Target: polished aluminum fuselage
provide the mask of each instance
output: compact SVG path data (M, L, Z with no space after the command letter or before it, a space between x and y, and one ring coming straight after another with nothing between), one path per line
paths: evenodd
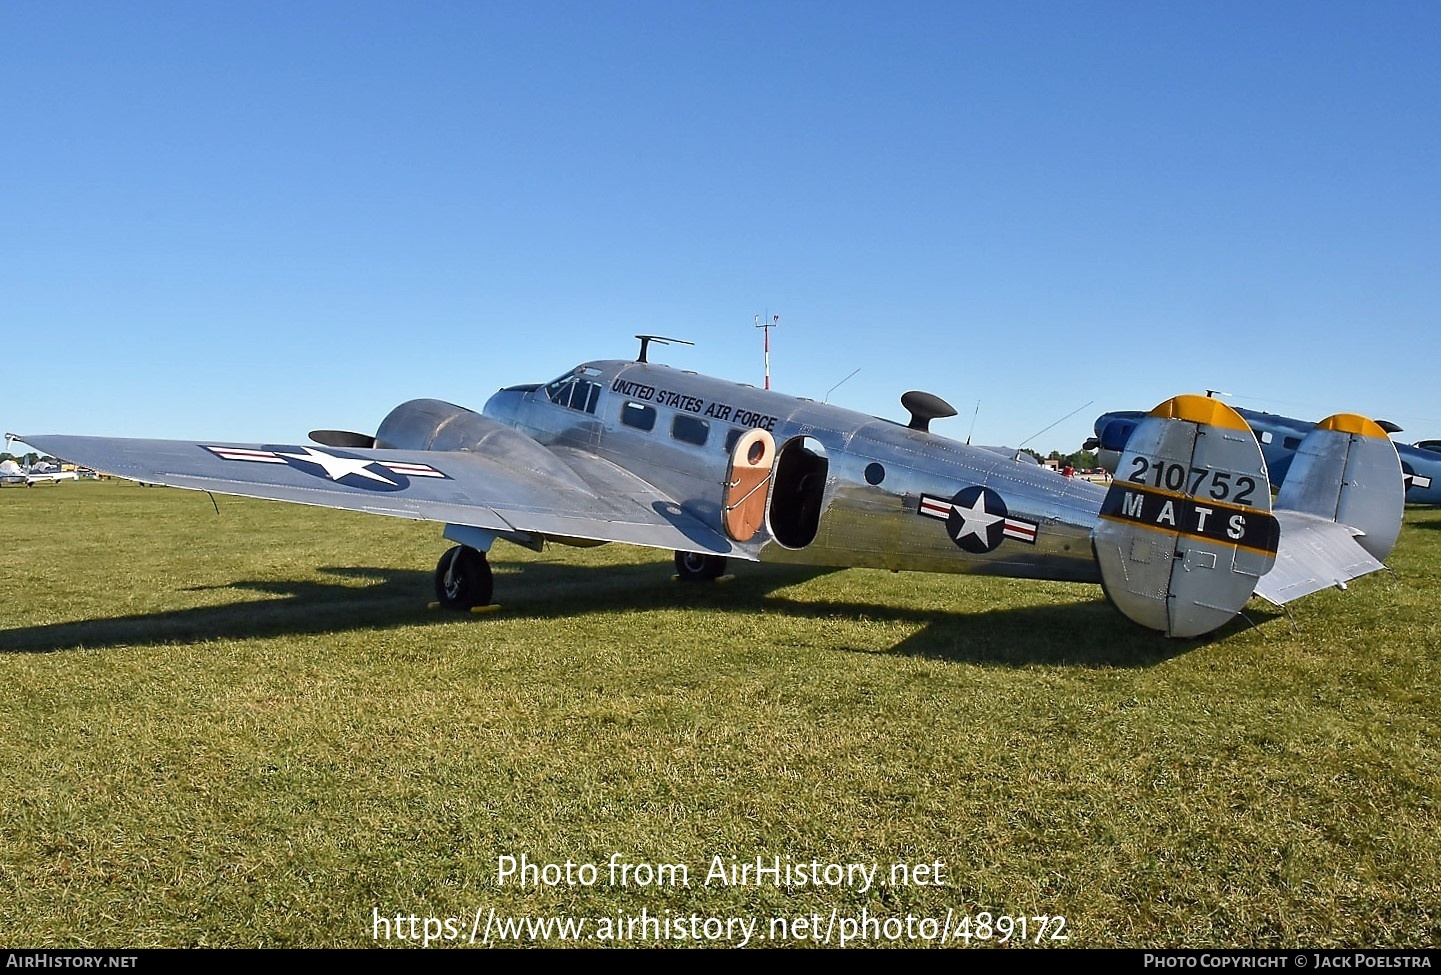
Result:
M1106 490L1085 480L1065 476L1010 453L965 445L935 434L841 408L649 363L607 359L578 366L574 373L601 388L587 404L594 412L552 402L545 387L513 387L494 394L483 414L520 431L544 445L590 453L640 477L679 502L686 514L719 528L729 459L725 444L732 429L767 428L784 456L790 445L803 443L826 458L819 521L813 538L801 545L783 545L768 526L750 541L734 543L733 555L758 561L1099 581L1089 539ZM1010 516L1036 525L1035 543L1007 538L989 552L964 551L953 539L944 520L920 514L921 495L946 499L975 484L989 488L1003 499ZM708 426L705 444L698 445L674 437L671 426L679 415ZM644 431L621 421L626 404L654 409L653 427Z

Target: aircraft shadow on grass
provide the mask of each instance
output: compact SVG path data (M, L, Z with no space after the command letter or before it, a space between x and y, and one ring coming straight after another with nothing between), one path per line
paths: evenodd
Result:
M151 644L187 644L206 640L319 635L350 631L451 624L461 619L483 628L492 620L539 620L680 608L722 613L762 614L814 620L819 627L841 619L917 623L921 630L887 649L853 647L850 652L888 652L934 659L1013 666L1049 664L1089 667L1144 667L1163 662L1210 640L1168 640L1119 616L1096 587L1076 585L1076 603L1002 608L973 613L925 609L885 602L797 599L782 591L839 570L801 566L747 565L735 580L723 585L668 583L665 568L653 562L597 567L542 563L496 563L496 575L511 594L496 617L427 610L427 600L432 599L432 574L424 571L371 567L331 567L320 570L346 581L240 580L225 586L196 587L190 591L233 589L270 594L273 598L129 616L22 627L0 631L0 652L47 652ZM1220 639L1250 625L1240 617L1213 635ZM1264 610L1250 615L1255 623L1281 614Z

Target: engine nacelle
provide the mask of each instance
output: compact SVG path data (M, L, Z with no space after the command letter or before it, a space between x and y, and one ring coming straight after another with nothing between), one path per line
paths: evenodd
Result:
M379 448L425 451L461 451L483 453L488 459L519 471L535 473L564 483L585 493L590 494L588 486L552 452L528 436L485 415L450 403L431 399L419 399L406 402L393 409L381 423L375 438L375 446Z

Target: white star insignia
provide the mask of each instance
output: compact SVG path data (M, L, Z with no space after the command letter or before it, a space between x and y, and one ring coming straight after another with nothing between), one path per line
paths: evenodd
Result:
M985 495L982 491L969 508L954 503L951 508L962 517L962 524L955 536L956 542L970 534L983 542L987 541L984 532L997 522L1002 520L1003 516L985 511Z
M313 463L323 468L327 476L333 481L337 481L346 476L352 474L394 486L395 482L367 468L374 462L364 458L337 457L304 446L305 454L279 453L278 456Z

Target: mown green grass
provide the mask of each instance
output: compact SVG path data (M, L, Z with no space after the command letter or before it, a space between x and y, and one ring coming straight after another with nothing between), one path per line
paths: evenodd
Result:
M1441 574L1441 511L1411 510L1389 572L1296 603L1291 619L1259 603L1213 640L1171 642L1127 623L1092 586L739 565L735 582L707 588L672 584L669 555L616 546L535 554L500 545L493 556L500 613L466 618L430 611L432 565L444 547L436 526L225 498L130 485L84 483L0 491L0 600L0 881L0 942L50 946L371 945L373 914L418 916L665 913L721 917L840 916L1064 915L1071 946L1431 946L1441 939L1437 581ZM703 885L712 857L882 864L944 861L946 886L873 889ZM690 888L610 886L528 887L496 884L500 856L603 864L615 853L630 863L687 863Z

